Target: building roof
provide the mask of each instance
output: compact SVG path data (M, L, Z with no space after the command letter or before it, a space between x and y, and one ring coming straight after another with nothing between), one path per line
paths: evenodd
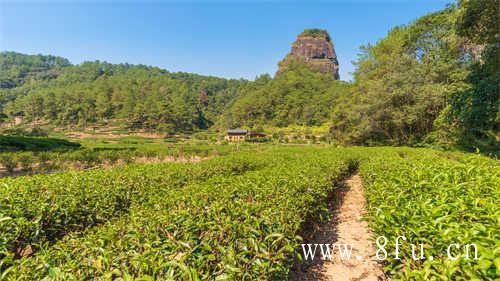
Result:
M228 131L227 129L227 134L246 134L247 132L247 130L237 129L229 129Z
M266 134L258 132L251 132L248 134L252 137L254 136L261 137L265 137L266 135Z

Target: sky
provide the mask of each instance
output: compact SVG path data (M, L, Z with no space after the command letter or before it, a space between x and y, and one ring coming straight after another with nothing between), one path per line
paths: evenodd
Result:
M354 69L352 61L356 60L360 46L376 42L385 36L390 29L398 25L406 24L427 13L443 9L450 1L431 0L341 1L204 1L87 1L16 1L0 0L0 51L13 51L30 54L50 54L65 57L75 64L91 60L99 60L114 63L127 63L157 66L172 71L181 71L222 77L254 79L258 75L266 73L274 75L278 62L290 51L291 45L299 33L306 28L325 28L331 35L340 65L341 80L350 80Z

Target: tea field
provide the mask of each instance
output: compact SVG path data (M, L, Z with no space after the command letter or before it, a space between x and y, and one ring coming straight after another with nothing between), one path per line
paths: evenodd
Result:
M329 219L327 203L342 181L356 171L361 174L368 203L366 218L375 238L383 235L390 241L403 234L412 243L424 243L427 256L433 254L434 259L412 260L410 242L402 245L400 259L393 258L394 245L387 244L388 258L382 263L387 274L392 280L497 280L500 263L500 167L498 160L478 155L422 149L398 148L336 148L325 146L285 146L257 145L240 151L235 151L196 163L133 164L112 168L0 179L0 279L8 280L285 280L293 265L300 262L300 244L312 225ZM453 252L456 260L449 260L444 254L450 243L477 244L479 258L466 260L460 251Z
M194 161L229 154L233 152L254 149L249 145L233 146L191 142L175 143L170 143L163 140L154 140L138 137L127 137L112 140L104 139L88 139L72 142L62 139L38 138L7 136L0 136L0 177L16 176L79 170L87 170L113 167L135 163L185 162ZM18 150L5 150L6 148L15 146Z

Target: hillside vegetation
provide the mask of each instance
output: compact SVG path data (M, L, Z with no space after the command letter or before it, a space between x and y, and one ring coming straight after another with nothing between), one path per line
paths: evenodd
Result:
M65 58L48 55L49 56L39 55L26 55L14 52L2 52L0 56L0 88L13 88L21 85L31 79L44 80L54 78L58 76L64 67L70 66L70 62Z
M393 28L386 37L375 44L364 47L355 72L352 95L344 96L333 113L331 133L334 139L346 144L383 144L396 145L413 144L422 142L448 145L454 143L472 145L479 140L490 140L490 146L493 147L500 128L499 95L498 38L476 39L466 34L472 34L475 27L480 32L496 28L492 26L483 26L491 20L488 14L480 9L493 5L495 1L473 1L475 11L471 9L468 1L462 1L460 8L454 7L424 16L409 25ZM477 52L484 47L484 52ZM497 6L489 8L498 10Z
M145 129L166 132L190 132L210 127L216 118L230 101L234 99L240 90L247 82L243 80L233 80L183 73L172 73L158 68L140 65L114 64L96 61L74 66L68 66L61 70L56 77L45 79L34 78L13 89L0 89L0 96L3 100L3 112L9 116L23 116L26 122L41 120L60 126L74 126L82 128L94 123L119 118L124 119L124 126L131 129ZM0 61L7 59L12 53L0 53ZM18 64L25 65L22 59Z
M339 97L350 94L350 85L346 82L336 80L330 75L317 72L302 63L296 62L288 66L286 70L273 80L268 76L261 76L250 86L245 89L241 94L223 114L220 125L224 127L236 127L243 126L256 127L265 126L285 127L293 125L316 126L322 125L330 120L330 114L338 102Z

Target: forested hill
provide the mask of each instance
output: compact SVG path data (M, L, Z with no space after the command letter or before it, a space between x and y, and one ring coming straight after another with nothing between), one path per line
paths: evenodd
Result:
M279 127L285 127L294 125L305 126L320 126L327 123L331 120L331 115L340 97L349 95L351 87L350 83L337 80L329 73L323 73L302 62L294 62L289 64L285 70L273 79L265 75L261 76L241 93L239 97L224 113L220 122L221 127L236 127L245 126L257 128L266 126Z
M65 58L48 55L49 56L39 55L27 55L14 52L0 52L0 88L13 88L22 85L26 80L33 79L49 79L57 77L63 68L72 64Z
M141 65L119 64L112 64L104 62L85 62L79 65L72 65L65 59L41 55L31 56L8 52L0 53L1 65L6 65L12 72L2 72L2 81L18 81L14 86L0 89L0 104L4 113L8 116L23 116L26 122L40 120L59 126L85 126L98 121L120 118L126 120L124 125L131 129L147 129L168 132L191 131L208 128L221 113L227 104L231 102L248 82L244 80L227 79L186 73L172 73L159 68ZM34 69L41 69L39 62L46 62L45 72L52 71L53 75L36 75ZM24 71L14 71L21 68Z

